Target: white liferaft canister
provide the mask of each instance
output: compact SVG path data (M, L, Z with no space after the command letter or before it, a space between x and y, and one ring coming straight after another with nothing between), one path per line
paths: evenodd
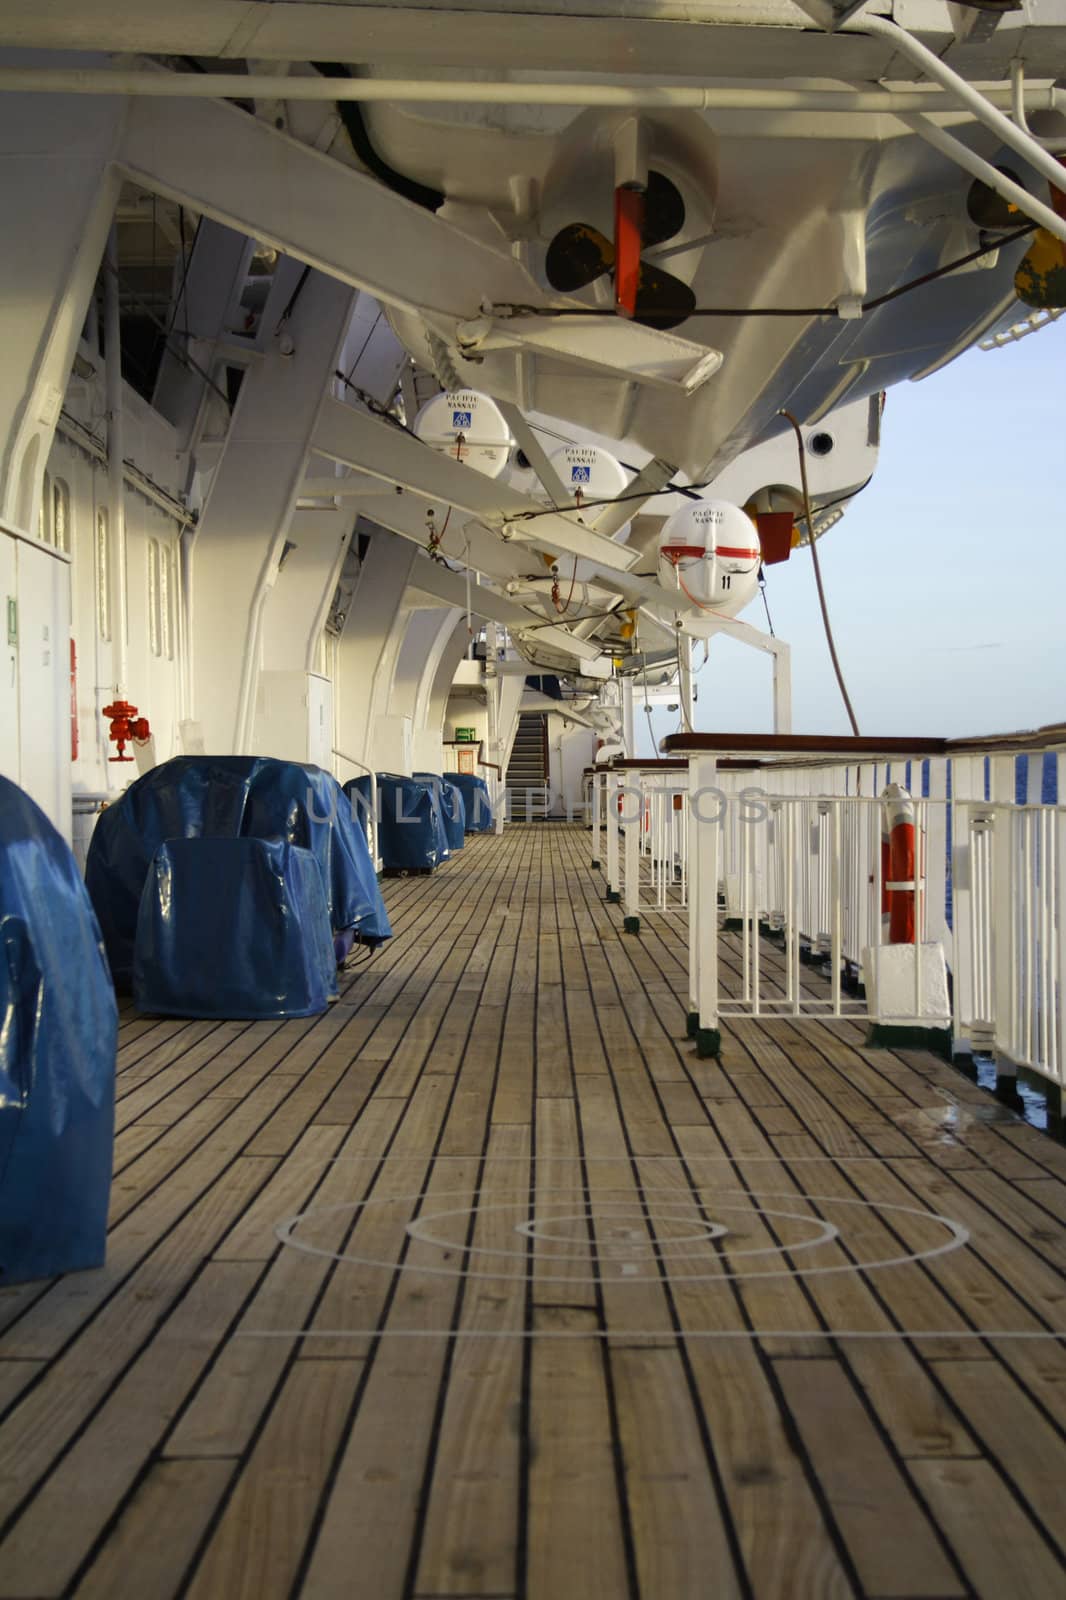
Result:
M490 396L476 391L452 391L436 395L421 408L415 421L414 430L418 437L437 451L460 461L491 479L498 478L507 466L513 443L507 424L499 408Z
M677 588L700 606L734 616L756 596L761 555L757 532L751 517L733 503L717 500L692 500L667 519L659 538L659 577L664 587Z

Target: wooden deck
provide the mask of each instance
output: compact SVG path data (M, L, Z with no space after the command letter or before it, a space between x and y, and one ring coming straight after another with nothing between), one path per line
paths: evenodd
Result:
M588 865L585 832L534 824L475 841L439 874L386 885L397 937L348 981L339 1005L311 1023L176 1022L123 1018L111 1248L105 1270L0 1293L0 1596L19 1597L372 1600L680 1600L1062 1596L1064 1575L1066 1153L932 1056L865 1051L857 1024L735 1022L720 1065L697 1061L684 1037L685 951L669 918L627 937Z

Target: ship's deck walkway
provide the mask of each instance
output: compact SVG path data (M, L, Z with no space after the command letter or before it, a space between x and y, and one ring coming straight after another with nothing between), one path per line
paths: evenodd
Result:
M734 1023L721 1065L697 1061L682 1035L687 983L683 941L665 918L628 937L587 864L587 835L576 828L534 824L475 841L439 874L387 885L397 938L351 978L337 1007L306 1024L123 1020L113 1232L106 1269L0 1294L0 1516L0 1596L359 1600L689 1600L1062 1595L1066 1403L1063 1284L1066 1153L932 1056L865 1051L857 1024Z

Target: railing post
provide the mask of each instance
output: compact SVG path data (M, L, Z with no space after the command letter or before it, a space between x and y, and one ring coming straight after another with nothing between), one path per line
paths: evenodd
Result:
M601 821L605 774L594 772L591 777L591 868L598 871L601 865Z
M974 758L956 757L951 760L951 840L950 863L952 901L953 1057L958 1058L972 1055L975 1043L975 1024L993 1020L977 1016L979 987L977 980L977 965L981 957L981 931L978 926L979 900L976 896L974 820L969 802L983 797L983 782L979 783L979 764Z
M772 682L773 714L773 725L775 734L789 734L792 730L791 648L784 640L778 640L772 654L773 677Z
M829 877L830 907L830 947L832 1016L841 1015L841 983L843 956L843 920L842 825L841 802L836 800L831 803L831 856Z
M689 916L690 982L690 1030L695 1036L698 1056L719 1056L721 1045L718 1010L718 893L721 817L718 809L709 815L705 803L708 799L717 808L722 803L716 792L717 760L713 755L695 757L690 761L689 776L690 833Z
M1013 1056L1019 958L1014 854L1016 846L1013 823L1013 811L1000 809L995 815L992 839L992 929L994 972L995 1053L998 1097L1013 1105L1020 1103L1017 1087L1017 1067ZM1014 807L1014 760L1012 756L992 756L990 763L990 799L998 807Z
M1050 1030L1053 1043L1049 1058L1058 1092L1055 1112L1057 1123L1056 1131L1061 1134L1063 1127L1062 1089L1066 1083L1066 971L1066 814L1056 809L1051 816L1051 848L1048 868L1049 880L1053 887L1055 914L1051 958L1048 966L1053 979L1049 987L1054 996ZM1049 1097L1049 1131L1051 1127L1052 1104ZM1044 1002L1051 1007L1053 1002L1049 999Z
M628 933L638 933L640 926L639 910L641 845L644 816L644 786L639 773L635 773L637 788L636 818L626 813L623 819L625 823L623 880L624 886L624 907L623 930ZM632 791L628 791L625 798L632 802Z
M618 806L623 779L621 773L609 772L605 775L606 782L607 882L606 901L617 904L620 898Z
M945 913L945 892L947 853L946 804L946 759L929 758L928 830L926 844L926 938L943 942L949 967L954 968L954 941L952 931L947 928Z

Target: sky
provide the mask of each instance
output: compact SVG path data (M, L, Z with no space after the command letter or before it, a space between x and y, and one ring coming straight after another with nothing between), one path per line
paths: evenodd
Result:
M818 545L836 647L862 734L954 736L1002 732L1066 719L1066 317L1015 344L986 353L975 348L923 381L898 385L887 392L879 464L870 484ZM850 732L825 643L810 552L798 549L787 563L768 568L766 593L775 632L792 645L793 731L812 734ZM770 658L719 637L698 673L694 727L699 731L766 731L771 727ZM637 692L637 754L652 755L652 744ZM677 715L654 709L655 738L678 729ZM742 618L765 628L765 612L758 600Z

